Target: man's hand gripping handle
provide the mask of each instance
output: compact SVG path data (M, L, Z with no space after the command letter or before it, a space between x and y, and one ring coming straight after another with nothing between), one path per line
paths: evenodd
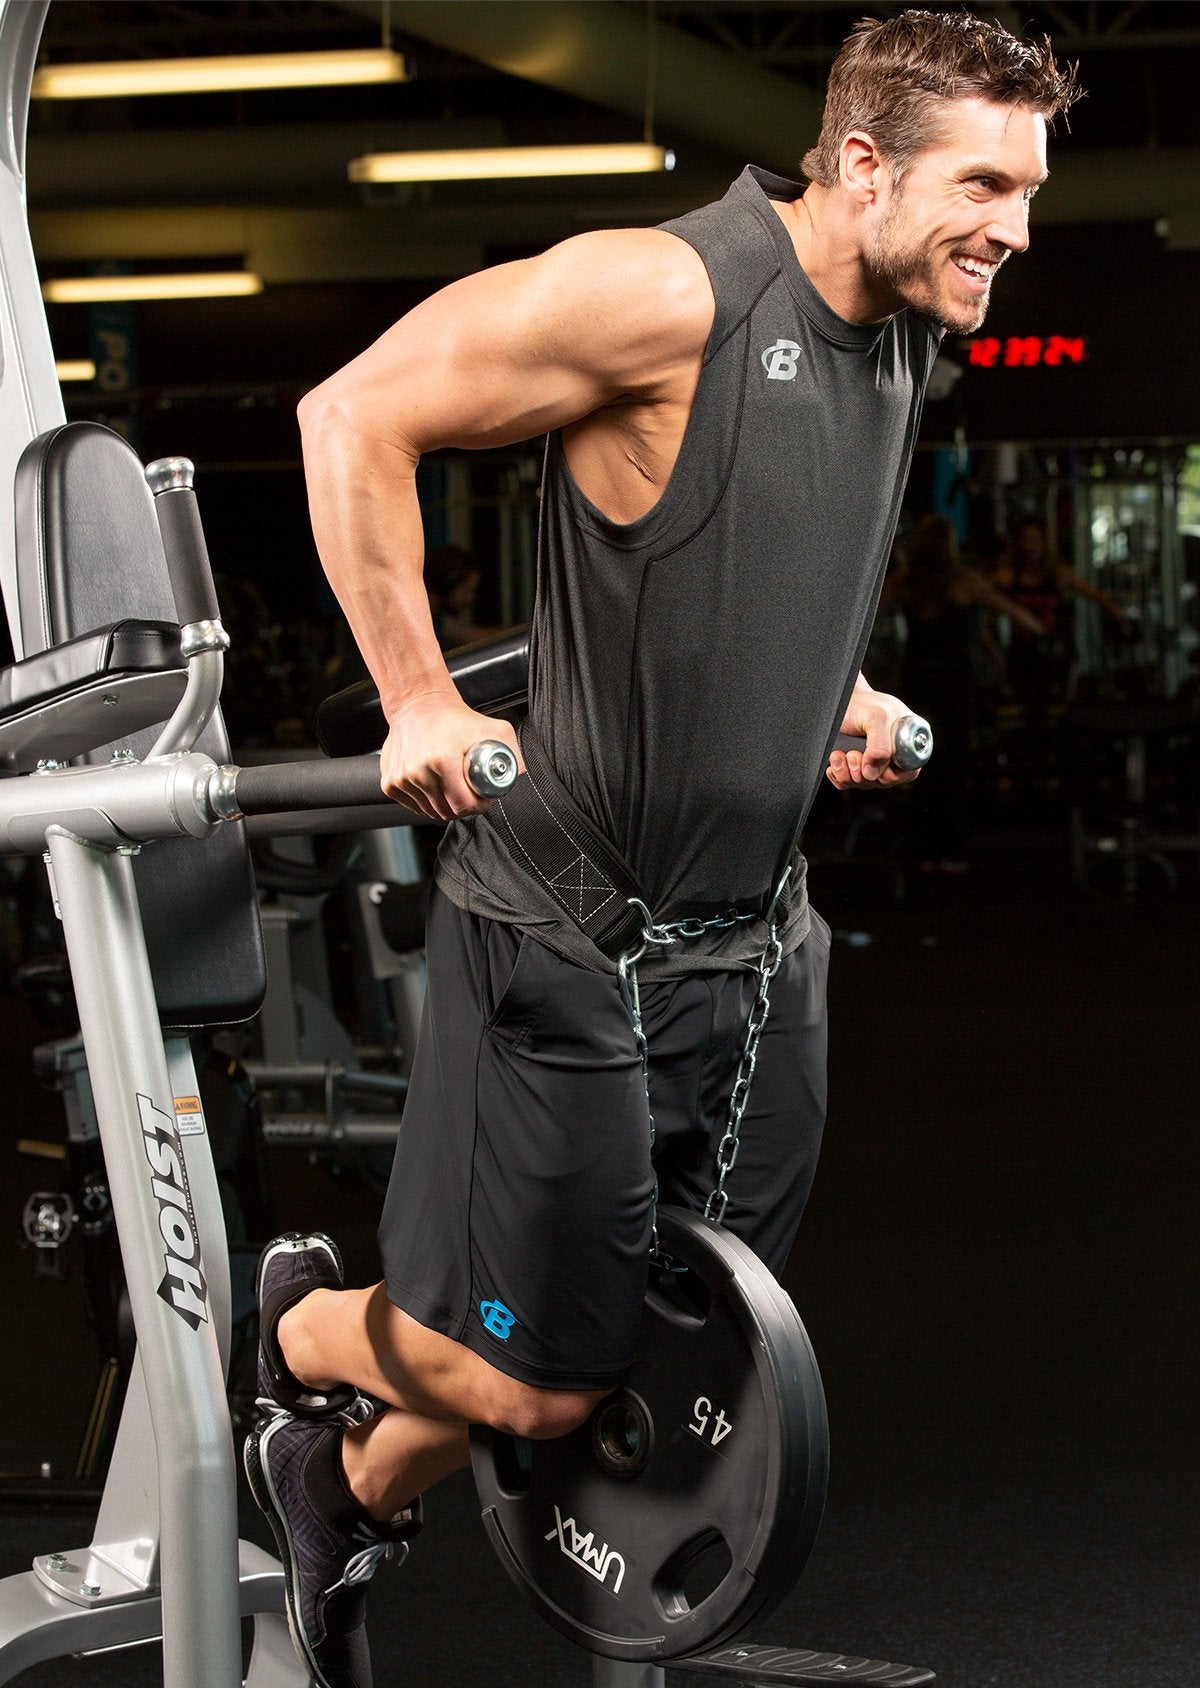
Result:
M929 761L933 748L933 735L929 722L914 714L908 714L897 722L894 730L891 763L892 767L903 772L917 771ZM852 751L864 753L867 747L867 737L839 734L833 748L844 753Z

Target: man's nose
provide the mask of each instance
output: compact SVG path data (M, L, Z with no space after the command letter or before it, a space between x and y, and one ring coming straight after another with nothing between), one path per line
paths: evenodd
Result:
M986 230L986 238L995 244L1002 245L1014 253L1026 250L1029 244L1028 205L1022 192L1006 197L994 210Z

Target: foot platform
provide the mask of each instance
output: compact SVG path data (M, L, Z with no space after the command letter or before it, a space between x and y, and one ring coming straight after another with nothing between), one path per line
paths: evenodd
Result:
M928 1688L937 1682L934 1673L924 1668L810 1651L755 1644L725 1647L704 1655L667 1661L668 1669L700 1673L723 1679L736 1679L756 1685L789 1684L865 1684L875 1688Z

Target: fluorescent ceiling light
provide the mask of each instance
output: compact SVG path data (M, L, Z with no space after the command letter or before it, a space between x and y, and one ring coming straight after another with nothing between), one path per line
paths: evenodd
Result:
M408 80L404 56L384 47L353 50L285 53L47 65L35 72L31 92L35 98L79 99L230 90L395 82Z
M92 382L96 375L96 365L91 359L56 359L55 368L56 376L60 383L79 382Z
M352 181L369 183L539 177L663 171L674 169L674 153L662 147L646 143L618 143L610 144L491 148L371 154L350 161L349 176Z
M264 289L260 276L245 271L180 274L117 275L64 278L46 281L42 286L43 298L52 303L90 303L244 296L258 294Z

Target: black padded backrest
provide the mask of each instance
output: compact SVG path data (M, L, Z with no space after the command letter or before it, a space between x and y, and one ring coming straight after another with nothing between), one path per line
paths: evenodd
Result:
M177 621L153 500L136 453L118 434L96 423L76 421L32 440L20 458L15 481L16 550L21 626L27 654L42 650L123 617ZM168 1029L196 1029L248 1019L260 1008L265 985L265 964L253 875L241 823L223 824L207 840L158 840L143 849L134 866L161 1022ZM228 742L218 713L197 745L220 763L229 759ZM147 753L157 737L157 727L126 742L139 757ZM118 745L89 753L86 761L107 762Z

